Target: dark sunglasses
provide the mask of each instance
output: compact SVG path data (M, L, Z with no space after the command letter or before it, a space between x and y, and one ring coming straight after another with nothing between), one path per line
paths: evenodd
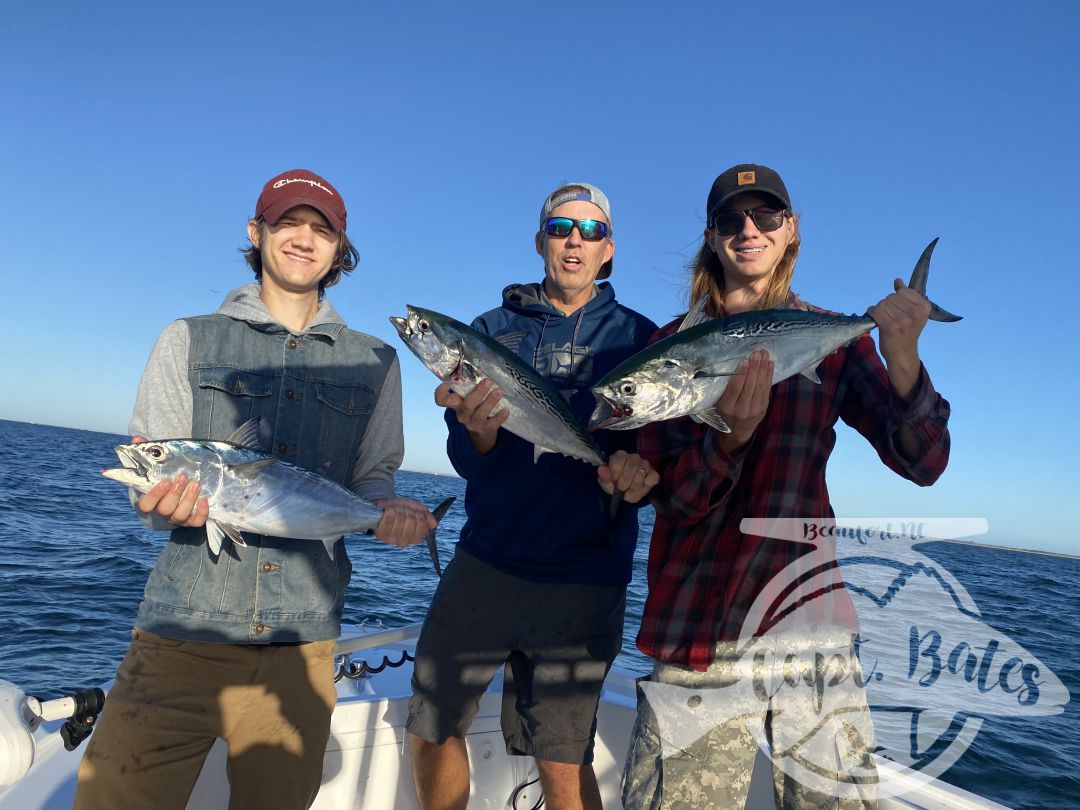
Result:
M748 216L752 219L758 230L764 233L774 231L780 228L787 213L787 209L779 210L766 207L759 207L752 209L720 212L716 215L713 222L713 228L717 235L723 237L733 236L741 232Z
M568 237L575 226L577 227L582 239L588 241L600 241L609 234L609 228L606 222L591 219L579 220L566 217L550 217L544 221L543 229L548 235L563 238Z

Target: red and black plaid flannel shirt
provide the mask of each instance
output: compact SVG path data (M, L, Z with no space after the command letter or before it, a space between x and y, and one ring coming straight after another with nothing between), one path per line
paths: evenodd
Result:
M931 485L945 469L949 457L948 404L934 389L924 368L915 397L906 404L894 392L873 340L868 334L824 359L817 369L820 386L798 374L772 387L768 410L747 447L734 458L718 446L716 430L686 417L646 425L639 431L638 449L659 470L660 482L651 494L657 515L648 557L648 594L636 645L651 658L704 671L713 659L716 642L739 640L751 604L773 576L810 550L808 545L742 534L739 527L743 518L828 519L834 517L825 480L826 464L835 444L834 426L839 418L865 436L889 468L919 485ZM842 588L824 603L831 614L820 619L855 628L854 611L848 594ZM907 461L892 441L896 429L905 423L913 429L920 447L915 461ZM657 331L650 343L675 332L681 318Z

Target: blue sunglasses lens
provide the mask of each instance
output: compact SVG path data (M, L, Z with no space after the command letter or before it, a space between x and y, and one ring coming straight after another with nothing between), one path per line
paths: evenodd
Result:
M576 225L583 240L590 241L597 241L606 237L608 233L608 227L606 223L596 220L577 220L566 217L550 217L545 221L544 230L548 235L563 238L568 237Z

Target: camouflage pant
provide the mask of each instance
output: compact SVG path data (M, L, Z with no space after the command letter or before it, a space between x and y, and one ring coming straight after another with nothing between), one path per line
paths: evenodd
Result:
M658 662L651 677L638 682L638 714L624 770L622 800L626 810L685 810L711 808L740 810L745 806L756 759L771 750L772 785L776 806L785 810L832 808L867 810L876 807L877 774L870 752L874 745L873 727L850 635L837 629L812 630L757 639L739 655L736 642L720 642L714 664L704 673Z

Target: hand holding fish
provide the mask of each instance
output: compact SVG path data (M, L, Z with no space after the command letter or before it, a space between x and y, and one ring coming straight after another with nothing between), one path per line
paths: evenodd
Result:
M748 442L767 411L775 366L767 350L754 351L748 358L741 361L715 406L716 410L730 429L730 433L717 433L717 439L723 449L729 453L741 450Z
M473 447L480 453L485 455L493 449L497 440L498 428L504 424L510 415L508 408L499 408L503 393L489 379L483 379L464 397L452 392L450 383L443 383L435 389L435 404L454 410L458 421L468 430Z
M436 528L437 523L426 507L415 501L404 498L391 498L374 501L376 505L383 509L383 514L374 531L375 537L382 542L401 548L419 543L424 540L428 533Z
M638 454L631 454L620 449L610 456L606 465L598 467L598 481L601 488L606 494L611 495L617 490L624 491L623 500L628 503L636 503L644 499L652 488L659 482L659 476L650 463Z
M921 364L918 352L918 339L930 317L932 305L926 297L903 283L902 279L894 279L894 292L867 310L867 315L875 321L879 330L879 350L886 364L893 387L902 399L910 399L918 383Z
M178 526L199 527L205 525L209 514L208 499L199 497L200 485L198 481L189 481L186 475L181 474L175 478L161 481L148 491L141 495L137 503L139 510L146 514L155 512L170 522ZM133 436L132 444L145 443L147 439L141 436Z

